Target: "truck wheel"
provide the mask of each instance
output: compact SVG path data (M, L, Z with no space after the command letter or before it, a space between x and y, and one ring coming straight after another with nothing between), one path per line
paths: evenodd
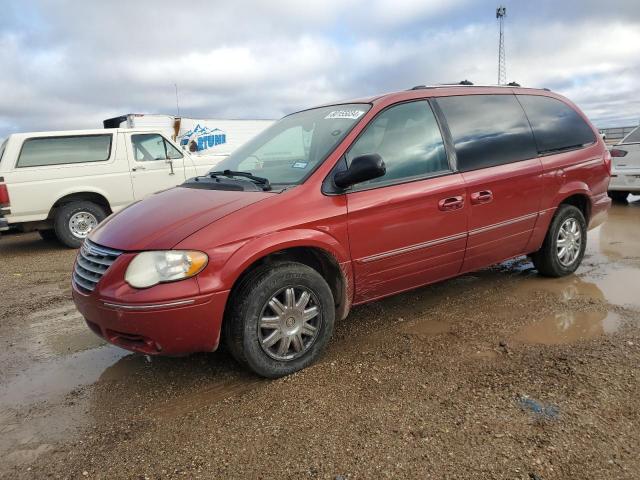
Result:
M49 229L45 230L38 230L38 232L42 239L49 242L56 240L57 240L57 237L55 233L54 229Z
M610 191L609 190L608 195L612 200L613 201L617 203L626 203L629 192L621 191Z
M54 220L54 229L57 237L61 243L70 248L79 248L83 241L89 234L106 216L104 209L100 206L88 201L78 201L65 204L58 208Z
M580 210L574 206L563 204L558 209L552 221L542 246L540 250L531 255L532 260L535 267L542 276L559 277L571 274L578 268L583 258L587 239L587 226L584 216Z
M333 331L335 312L333 295L326 281L317 271L303 264L292 262L283 262L260 267L245 277L232 294L230 306L224 321L223 332L225 344L236 359L259 375L268 378L276 378L291 374L308 366L320 356L326 347Z

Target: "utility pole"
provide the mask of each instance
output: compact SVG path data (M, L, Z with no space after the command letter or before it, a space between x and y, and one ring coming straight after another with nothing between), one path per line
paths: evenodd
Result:
M496 18L499 23L499 39L498 62L498 85L502 85L506 84L506 64L504 42L504 19L506 15L506 7L500 5L496 10Z

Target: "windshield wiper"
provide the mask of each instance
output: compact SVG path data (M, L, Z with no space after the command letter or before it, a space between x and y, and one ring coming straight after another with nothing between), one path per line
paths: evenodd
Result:
M271 190L271 186L269 181L267 178L255 176L247 172L227 170L217 171L209 172L208 175L212 178L214 178L222 176L231 178L234 177L238 177L245 178L260 186L265 190Z

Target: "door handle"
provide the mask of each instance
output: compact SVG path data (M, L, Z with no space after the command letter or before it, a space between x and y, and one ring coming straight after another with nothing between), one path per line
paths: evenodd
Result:
M488 190L482 190L482 191L471 193L471 204L482 204L491 202L493 200L493 196L492 191Z
M146 167L142 166L136 166L132 168L133 173L134 172L140 170L146 170Z
M460 209L464 206L464 198L461 196L453 196L455 197L450 197L440 200L438 204L440 210L444 211L448 211Z

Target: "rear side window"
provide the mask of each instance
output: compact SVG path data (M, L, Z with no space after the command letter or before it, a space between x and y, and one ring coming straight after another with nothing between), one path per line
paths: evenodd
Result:
M536 145L529 124L522 108L514 95L466 95L438 98L437 102L445 115L455 146L459 171L469 171L537 157Z
M576 148L593 143L595 139L592 129L575 110L563 102L551 97L528 95L517 95L526 113L534 133L538 151L542 154Z
M112 134L103 135L72 136L31 138L24 141L17 163L17 168L81 163L105 161L109 159L111 150Z
M625 137L622 143L626 144L633 143L640 143L640 126L633 131Z
M356 189L369 188L373 185L384 184L432 175L449 170L449 165L442 137L435 117L427 101L416 101L390 107L382 112L368 124L362 135L355 142L347 154L346 158L349 165L353 159L361 155L373 153L380 154L386 166L386 175L357 185Z

